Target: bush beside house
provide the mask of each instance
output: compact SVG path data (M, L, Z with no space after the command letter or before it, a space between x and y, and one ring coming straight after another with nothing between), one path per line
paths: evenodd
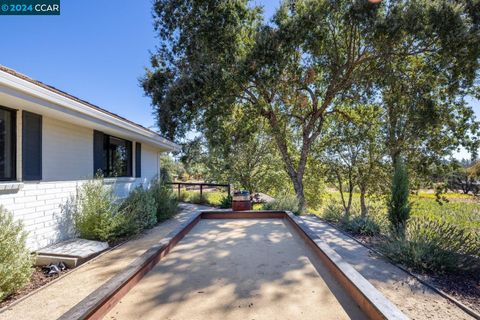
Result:
M79 202L74 215L75 228L79 236L86 239L113 242L121 238L129 237L137 234L146 229L152 228L158 222L163 221L173 216L177 211L177 202L170 188L166 186L157 179L153 180L150 188L137 187L121 204L114 196L111 188L105 186L101 178L89 181L80 187L79 192Z
M128 238L156 225L157 221L163 221L173 216L177 211L177 201L170 188L157 180L152 181L151 187L147 189L140 187L131 192L127 198L121 202L115 197L110 187L105 186L102 177L84 183L78 190L78 202L74 214L74 226L79 237L87 239L114 242L122 238ZM12 214L0 207L0 302L4 299L29 282L33 271L33 258L26 244L27 233L23 229L21 222L14 222Z
M26 245L26 238L27 234L23 229L22 223L14 221L12 214L8 212L2 207L0 207L0 295L0 301L1 301L18 289L24 286L29 281L33 271L32 264L32 257Z

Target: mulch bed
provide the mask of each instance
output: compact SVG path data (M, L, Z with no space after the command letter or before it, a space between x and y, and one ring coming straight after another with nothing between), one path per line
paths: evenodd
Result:
M464 305L476 312L480 314L480 274L464 274L460 275L452 274L438 275L420 274L410 271L423 281L440 290L446 293ZM372 237L355 235L349 234L360 242L374 249L378 247L385 239L384 237L380 236ZM340 229L339 225L335 226Z
M61 275L68 272L69 268L61 272L60 275L49 277L44 274L41 267L35 267L33 272L31 278L30 282L24 287L8 297L4 300L0 302L0 308L6 307L11 304L15 301L23 297L37 289L43 286L56 279Z
M460 302L476 312L480 314L480 274L467 276L463 275L459 275L429 276L427 279L428 282L433 284L434 286L448 294Z

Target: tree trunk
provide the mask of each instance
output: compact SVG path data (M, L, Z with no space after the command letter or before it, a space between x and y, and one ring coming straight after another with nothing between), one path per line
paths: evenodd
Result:
M365 198L366 194L366 189L364 185L360 186L360 201L361 211L361 215L364 219L367 216L368 212L368 210L366 204Z
M299 205L299 213L301 214L305 212L306 208L306 204L304 192L303 181L303 177L304 176L300 177L297 176L296 178L292 178L292 180L294 187L295 192Z

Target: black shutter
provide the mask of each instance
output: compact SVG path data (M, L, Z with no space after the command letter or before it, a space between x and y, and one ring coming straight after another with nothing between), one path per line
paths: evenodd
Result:
M105 176L106 172L103 171L106 169L105 163L106 164L105 141L105 136L103 132L97 131L95 129L94 133L93 146L94 167L93 173L94 177L99 171L100 170Z
M140 176L141 178L141 143L137 142L136 141L135 148L135 177L139 178Z
M34 113L23 111L22 116L22 172L23 180L42 180L42 116Z
M125 140L125 145L127 149L127 171L126 176L129 177L133 177L132 170L133 170L132 165L132 142L127 140Z

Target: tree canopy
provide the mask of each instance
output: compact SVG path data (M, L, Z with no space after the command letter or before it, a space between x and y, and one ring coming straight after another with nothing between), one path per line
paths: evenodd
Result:
M450 1L445 0L389 1L373 4L365 0L343 0L339 1L313 0L284 1L270 22L263 23L261 8L243 0L228 1L216 0L155 0L154 5L154 20L160 43L151 60L152 65L143 82L144 89L152 99L161 131L171 138L180 138L193 128L203 132L210 130L237 105L242 105L244 114L253 119L260 118L268 124L264 131L273 138L303 211L305 204L304 177L314 143L323 134L325 122L334 115L349 121L345 108L355 102L379 102L388 110L384 119L391 155L402 152L412 143L425 154L444 148L443 140L447 134L449 146L468 142L461 135L472 129L472 113L462 100L474 84L479 63L480 45L479 22L480 2L476 0ZM460 131L454 136L447 128ZM428 128L425 133L418 128Z

